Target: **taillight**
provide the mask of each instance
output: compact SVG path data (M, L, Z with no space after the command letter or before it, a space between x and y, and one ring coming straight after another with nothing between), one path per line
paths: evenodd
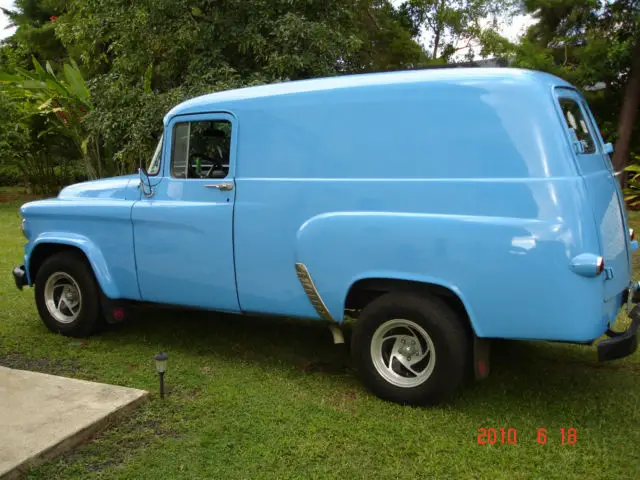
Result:
M570 267L575 273L587 277L595 277L605 272L605 261L603 257L592 253L584 253L578 255L571 260Z
M629 228L629 236L631 241L635 240L635 230L633 228Z
M601 274L604 270L605 265L604 258L601 256L600 255L597 259L596 268L597 266L597 274Z

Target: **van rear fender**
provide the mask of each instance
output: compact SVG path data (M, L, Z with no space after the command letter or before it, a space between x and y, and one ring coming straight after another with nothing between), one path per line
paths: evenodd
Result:
M334 320L343 321L347 296L353 284L367 278L402 280L438 286L453 293L464 306L471 325L478 337L517 338L587 338L600 326L585 325L581 315L602 307L588 299L597 298L603 287L603 278L587 278L575 274L569 267L571 257L584 248L575 235L576 227L574 220L555 217L550 219L441 214L374 212L337 212L319 215L304 223L297 233L295 262L304 264L319 296ZM571 304L571 298L583 298L579 305Z
M375 298L386 293L395 292L412 293L418 295L430 295L437 296L468 320L471 328L476 332L470 320L472 315L471 310L458 288L449 284L445 280L424 275L417 275L411 272L387 271L371 272L364 273L351 284L346 296L344 303L346 309L352 308L360 309Z
M342 321L348 294L357 285L368 287L398 289L405 283L417 289L421 286L455 296L464 307L473 327L477 331L472 310L463 293L452 278L434 275L428 267L429 248L420 248L421 233L417 230L425 226L425 222L431 226L435 223L448 223L450 230L458 222L439 216L377 212L339 212L319 215L306 222L298 232L296 246L296 262L306 265L313 282L332 317L337 321ZM409 232L415 232L416 238L408 238Z

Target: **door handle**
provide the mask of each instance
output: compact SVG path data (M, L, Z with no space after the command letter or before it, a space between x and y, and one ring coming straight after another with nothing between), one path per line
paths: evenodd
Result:
M232 190L233 188L233 184L224 182L223 183L215 184L208 184L204 186L207 188L213 188L218 189L224 191Z

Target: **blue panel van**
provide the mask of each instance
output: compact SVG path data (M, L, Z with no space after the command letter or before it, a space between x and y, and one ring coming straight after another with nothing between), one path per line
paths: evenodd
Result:
M637 244L627 222L623 198L609 157L613 146L604 142L586 101L576 87L546 73L508 68L445 68L335 77L258 86L204 95L177 105L164 117L164 132L151 161L136 174L66 186L57 198L26 203L21 209L26 244L22 263L12 271L18 287L33 286L38 313L49 330L72 336L91 336L106 322L122 320L129 302L148 302L225 312L316 319L329 325L336 342L344 342L341 327L346 318L355 319L350 344L353 365L361 381L380 398L406 404L437 404L459 390L468 372L480 379L488 374L490 339L545 340L590 344L606 334L611 337L596 344L600 361L621 358L636 351L639 320L637 285L632 282L631 255ZM633 320L625 332L612 332L611 325L623 308Z

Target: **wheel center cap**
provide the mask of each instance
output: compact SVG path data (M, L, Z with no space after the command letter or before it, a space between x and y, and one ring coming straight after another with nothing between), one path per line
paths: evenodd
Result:
M415 350L414 346L410 345L411 344L406 344L400 348L400 353L405 356L409 356L413 354Z

